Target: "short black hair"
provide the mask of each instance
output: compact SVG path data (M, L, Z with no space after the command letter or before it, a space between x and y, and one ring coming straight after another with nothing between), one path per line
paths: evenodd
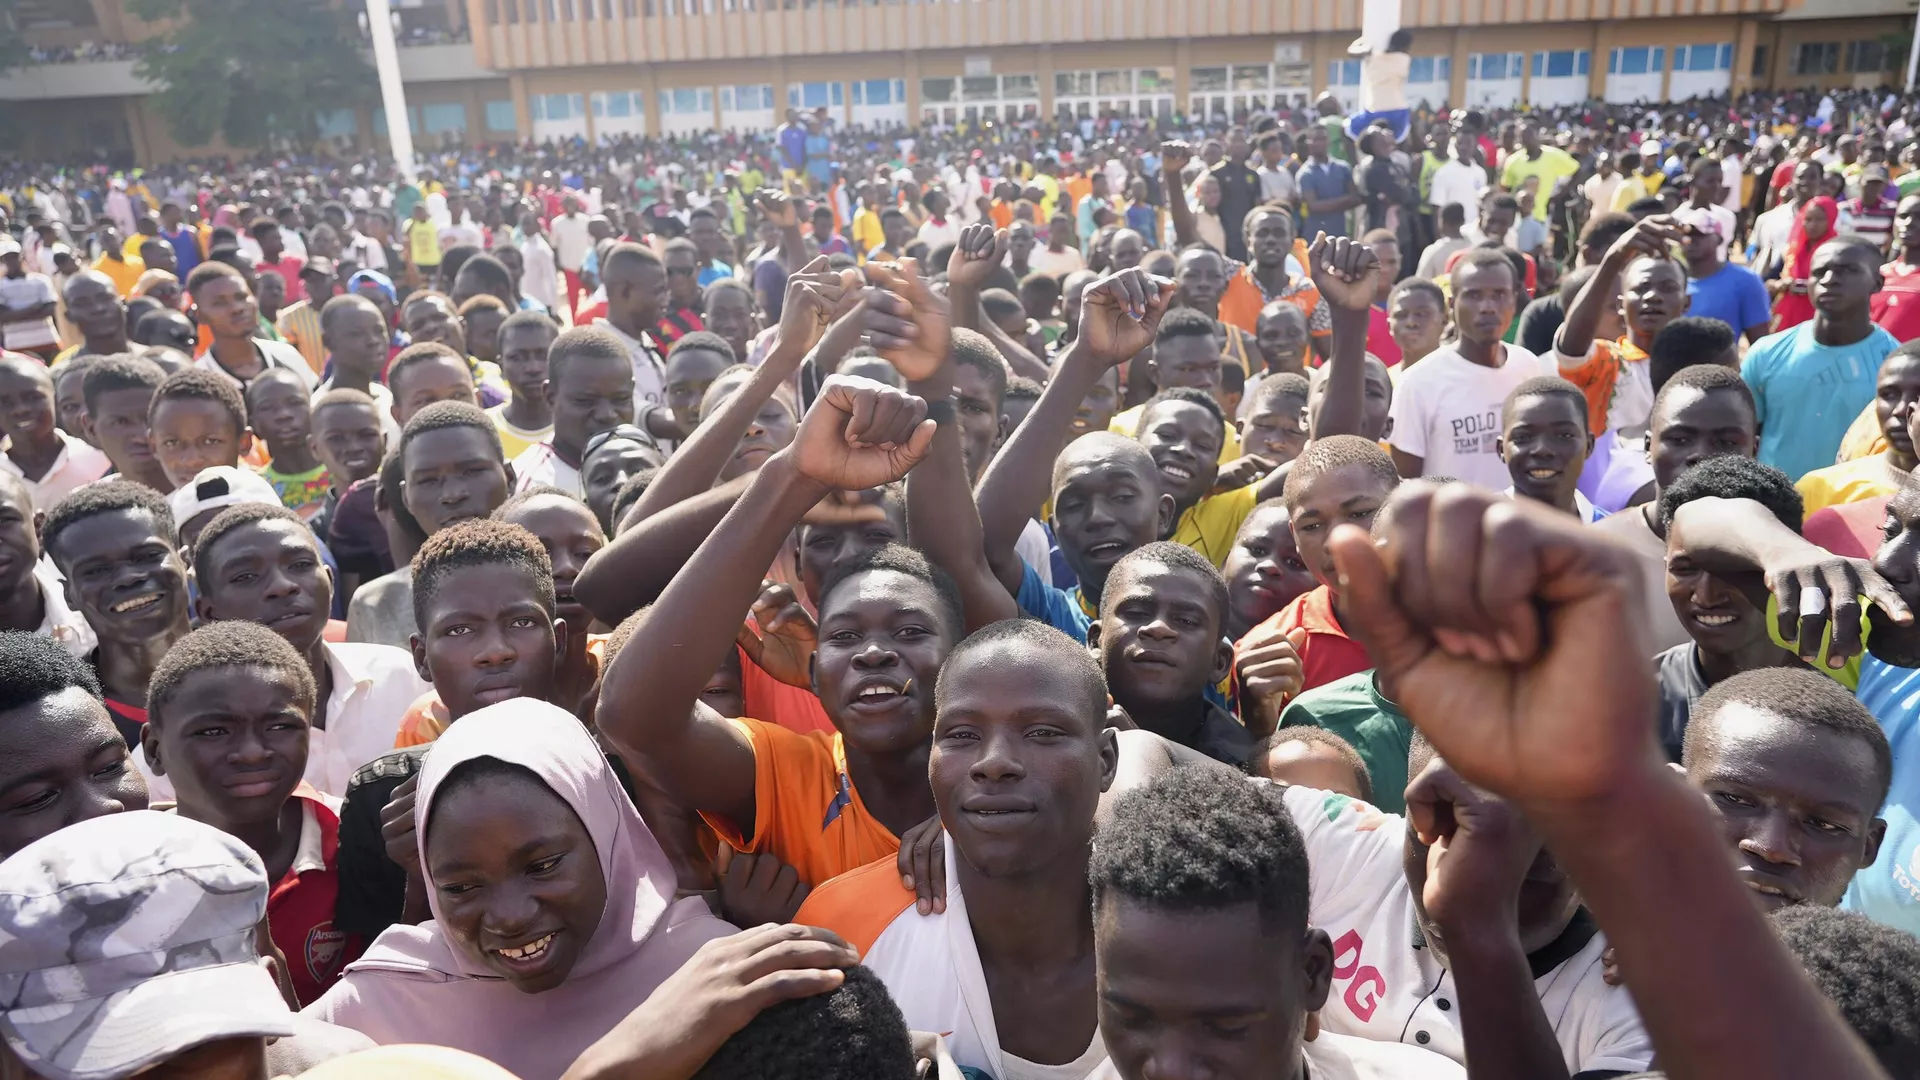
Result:
M940 608L937 612L953 640L957 641L965 634L962 602L957 585L945 571L916 549L897 543L891 543L867 550L833 566L824 577L816 604L818 609L824 610L831 595L840 584L857 574L880 571L890 571L923 581L935 591Z
M766 1008L726 1040L694 1075L692 1080L913 1080L916 1060L905 1018L880 978L869 969L858 965L845 969L843 983L830 992L781 1001Z
M1222 770L1186 766L1173 769L1116 799L1108 819L1099 829L1088 868L1096 912L1110 895L1171 911L1212 911L1249 902L1257 908L1261 933L1269 937L1302 935L1307 927L1310 869L1303 839L1284 800L1282 787Z
M1024 317L1026 313L1024 306L1018 297L1010 290L998 287L984 289L980 295L980 303L987 317L997 322L1002 317L1017 314Z
M1885 799L1892 775L1892 755L1885 732L1868 709L1851 692L1827 675L1806 667L1770 667L1741 672L1713 685L1693 708L1683 741L1682 764L1687 769L1708 748L1713 736L1712 716L1729 703L1747 705L1805 728L1821 728L1866 742L1876 764L1872 803L1876 810Z
M380 411L378 405L368 393L352 388L333 388L313 398L310 405L310 424L317 427L317 418L323 409L342 406L362 407L374 411L377 422Z
M151 517L160 535L171 545L178 546L177 528L165 497L145 484L110 477L82 485L54 504L46 513L40 536L42 547L61 564L59 541L66 530L81 521L102 514L123 511L143 511Z
M422 363L441 358L449 358L459 363L463 369L467 367L465 358L447 345L437 342L420 342L408 346L395 356L389 365L386 376L386 383L390 389L397 389L404 372Z
M629 362L629 353L622 341L610 331L599 326L577 326L561 332L549 348L549 381L556 386L562 378L569 361L577 356L613 359Z
M1706 458L1683 470L1659 495L1658 510L1663 531L1670 525L1678 508L1694 500L1707 497L1754 500L1766 506L1783 525L1799 533L1803 522L1804 502L1793 482L1780 470L1743 456L1725 454Z
M1019 654L1031 656L1044 655L1075 670L1085 686L1087 697L1080 705L1089 712L1096 728L1104 727L1109 691L1105 673L1083 640L1076 640L1049 624L1025 616L997 621L975 631L956 644L943 664L936 682L936 706L945 696L949 673L958 669L957 661L973 651L1003 644L1009 645Z
M209 401L224 409L234 423L236 437L247 430L246 404L238 388L227 378L197 367L190 367L169 375L154 393L148 408L149 425L164 403L177 400L192 400Z
M1296 509L1308 486L1324 474L1349 465L1361 465L1390 488L1399 486L1400 478L1391 458L1376 443L1361 436L1342 434L1312 440L1293 462L1283 487L1283 497L1290 512Z
M33 632L6 630L0 632L0 712L10 711L78 686L97 701L103 699L103 691L92 666L69 652L50 637Z
M94 358L85 374L82 389L83 401L90 416L95 412L100 397L104 394L127 389L146 389L157 390L168 378L167 371L152 361L138 358L128 352Z
M463 520L438 531L424 542L413 558L413 611L417 626L424 628L429 625L433 601L445 576L456 569L479 566L505 567L522 571L535 582L536 598L550 616L556 606L551 559L540 540L522 526L489 518Z
M1513 287L1516 295L1524 291L1525 280L1523 271L1519 270L1504 250L1497 246L1492 247L1474 246L1463 250L1453 265L1449 275L1456 282L1465 270L1496 266L1505 267L1512 276ZM1512 196L1503 196L1510 201ZM1460 299L1456 293L1455 299Z
M203 670L257 666L285 674L294 684L297 704L305 716L311 719L316 699L316 685L305 659L280 635L248 620L214 621L193 631L170 648L150 677L147 704L149 723L161 723L165 711L187 676Z
M483 291L497 288L511 292L513 286L511 273L502 261L484 252L476 252L464 261L459 268L458 274L468 274L472 277L478 279Z
M1920 938L1857 913L1802 903L1777 910L1768 917L1778 937L1796 957L1817 988L1837 1009L1891 1077L1920 1077Z
M1229 422L1220 406L1211 394L1191 387L1179 387L1160 391L1147 400L1141 408L1138 421L1132 434L1137 439L1146 429L1147 418L1155 406L1169 401L1190 404L1200 408L1208 413L1219 423L1223 443L1229 428Z
M640 499L662 471L661 467L640 469L630 476L617 492L610 507L610 515L615 531L625 515Z
M1648 370L1654 392L1658 393L1676 373L1691 366L1719 366L1700 364L1701 358L1722 355L1735 348L1737 339L1735 330L1721 319L1699 316L1684 316L1671 321L1656 334L1649 350Z
M447 293L437 289L428 288L414 290L406 295L399 303L396 310L402 324L405 324L405 311L420 304L436 300L442 303L449 312L455 313L456 307ZM477 248L467 245L459 245L443 253L442 270L446 269L446 263L458 252L476 252ZM463 253L460 258L465 259Z
M729 277L718 279L706 286L702 293L702 299L703 305L710 305L714 296L721 292L730 291L737 291L749 300L750 304L754 302L753 291L750 286L734 278Z
M1669 393L1681 389L1693 389L1702 392L1727 391L1735 394L1747 405L1749 412L1757 418L1757 408L1751 389L1736 369L1713 364L1693 364L1678 369L1669 376L1657 391L1654 406L1656 411Z
M1253 397L1255 407L1261 404L1287 399L1297 399L1303 407L1310 397L1310 383L1304 375L1294 372L1283 372L1265 377L1257 384Z
M1181 307L1169 310L1161 320L1155 335L1156 342L1184 336L1207 336L1219 339L1222 333L1214 321L1195 309Z
M507 521L526 504L536 498L551 496L558 497L591 514L584 501L578 494L551 484L532 484L509 495L489 516L495 520Z
M1609 212L1590 217L1579 235L1578 245L1582 248L1609 248L1622 236L1633 228L1638 222L1630 214Z
M1003 404L1010 374L1007 363L988 338L976 331L956 326L952 332L949 353L955 364L974 368L985 377L997 408Z
M1567 399L1573 403L1583 428L1590 430L1587 400L1580 388L1566 379L1556 376L1537 376L1525 380L1509 393L1503 404L1501 422L1503 431L1511 425L1513 413L1517 402L1527 398L1556 397Z
M481 311L491 311L501 316L504 326L504 320L512 310L501 298L491 292L480 292L469 297L458 306L457 314L464 320Z
M201 288L212 280L219 278L229 278L240 282L244 287L247 283L244 275L234 266L218 259L218 252L210 252L208 259L198 264L186 275L185 290L196 299Z
M466 427L481 431L487 436L487 441L496 456L504 465L505 461L504 450L497 427L483 410L470 403L453 401L439 401L424 407L409 420L403 431L396 454L402 457L411 442L425 432L456 427Z
M427 539L427 531L407 508L404 499L404 463L401 454L396 450L389 453L382 462L375 479L377 499L384 502L402 533L417 547Z
M1371 775L1365 761L1351 743L1332 731L1315 726L1291 726L1282 728L1258 740L1250 753L1245 769L1251 774L1257 775L1266 758L1275 747L1295 742L1328 747L1354 772L1361 800L1371 803L1374 799Z
M527 327L539 327L549 330L557 335L561 329L558 323L544 311L530 309L513 312L501 325L499 332L502 341L507 333Z
M312 534L297 514L281 505L261 503L241 503L221 509L202 530L193 547L193 566L202 596L206 593L212 570L212 554L217 544L231 532L248 525L266 521L284 521L300 527L300 532L310 538Z
M667 354L668 361L681 352L691 350L703 350L716 353L725 358L729 367L738 363L739 359L735 354L731 344L714 332L702 330L686 334L673 344Z
M1009 380L1003 402L1015 400L1026 401L1037 401L1045 389L1040 383L1022 376L1014 375Z
M1396 300L1407 294L1417 292L1430 296L1441 311L1446 311L1446 294L1437 283L1425 277L1409 277L1403 279L1394 286L1388 297L1389 306Z
M1109 587L1103 591L1099 612L1103 618L1109 613L1119 590L1111 587L1118 574L1138 563L1152 562L1176 570L1192 573L1206 583L1209 596L1213 602L1216 619L1224 620L1228 607L1228 586L1220 571L1210 560L1185 544L1168 541L1154 541L1128 552L1115 562L1109 573Z

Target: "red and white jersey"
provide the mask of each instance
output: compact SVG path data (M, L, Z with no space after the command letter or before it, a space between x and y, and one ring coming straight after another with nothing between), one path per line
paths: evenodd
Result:
M1304 838L1311 868L1310 924L1331 936L1335 956L1330 998L1319 1014L1325 1031L1379 1041L1415 1044L1464 1064L1465 1049L1459 1024L1458 997L1451 973L1419 939L1412 895L1402 866L1407 829L1405 819L1336 793L1295 786L1287 788L1284 799ZM1606 985L1600 959L1607 941L1596 929L1583 940L1577 929L1562 937L1567 955L1545 971L1538 970L1554 946L1534 954L1536 990L1570 1073L1598 1070L1638 1072L1649 1068L1654 1048L1626 988Z

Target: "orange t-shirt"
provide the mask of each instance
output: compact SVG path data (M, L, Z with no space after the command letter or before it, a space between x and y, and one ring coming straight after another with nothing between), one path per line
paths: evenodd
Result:
M701 815L725 843L743 853L769 852L793 867L802 881L814 886L840 874L896 853L900 840L866 809L848 776L842 738L838 732L799 734L779 725L752 719L729 720L750 740L755 758L755 817L753 834L745 837L733 822L705 813Z
M821 927L837 933L864 957L891 923L904 913L913 910L917 897L913 891L904 887L894 859L887 858L851 871L809 894L794 919L802 925Z
M1253 278L1253 268L1249 263L1231 276L1218 305L1218 317L1220 321L1239 328L1250 334L1257 334L1257 321L1266 299L1260 286ZM1320 301L1320 295L1309 278L1294 274L1301 289L1290 298L1309 318L1310 329L1313 309ZM1296 238L1292 253L1295 262L1304 269L1310 265L1306 243ZM1329 332L1322 330L1316 337Z
M782 682L764 671L742 650L740 655L744 709L749 715L768 718L782 727L798 733L833 733L835 729L816 696L808 690Z
M996 199L989 204L989 212L991 219L997 228L1010 228L1013 221L1013 211L1012 204L1005 201Z

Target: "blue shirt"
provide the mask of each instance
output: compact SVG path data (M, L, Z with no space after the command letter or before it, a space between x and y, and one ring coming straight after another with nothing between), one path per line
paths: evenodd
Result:
M175 273L183 283L188 273L202 261L197 232L184 226L171 234L163 230L160 235L174 250L177 264Z
M1706 278L1688 280L1687 289L1691 302L1686 315L1718 319L1731 327L1738 337L1750 326L1768 324L1771 315L1770 301L1765 285L1757 275L1744 267L1728 265Z
M1023 563L1023 577L1016 601L1023 613L1058 629L1076 641L1083 642L1087 640L1091 620L1081 608L1078 587L1070 592L1047 585L1032 567Z
M1920 670L1893 667L1869 655L1863 657L1857 696L1881 724L1893 750L1892 785L1881 815L1887 823L1886 834L1875 862L1855 875L1841 904L1844 909L1859 912L1879 922L1920 936L1920 821L1915 820L1920 813Z
M1740 371L1756 398L1761 434L1758 460L1781 470L1796 482L1807 472L1832 465L1849 425L1875 397L1878 370L1886 356L1900 344L1896 338L1876 325L1863 340L1843 346L1822 346L1814 339L1814 320L1763 338L1751 346Z
M1349 194L1352 184L1352 172L1348 165L1340 161L1330 159L1325 163L1310 161L1299 169L1295 179L1305 206L1305 199L1323 200L1336 198ZM1317 214L1304 212L1300 236L1311 237L1318 232L1324 232L1330 237L1347 236L1347 214L1343 211Z

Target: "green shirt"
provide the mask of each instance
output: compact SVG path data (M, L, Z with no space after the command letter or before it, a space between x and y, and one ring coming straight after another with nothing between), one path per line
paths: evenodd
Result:
M1405 813L1404 792L1408 782L1407 766L1413 728L1406 716L1378 692L1371 669L1308 690L1286 706L1280 717L1280 727L1318 727L1338 735L1354 746L1370 772L1374 806L1393 815Z

